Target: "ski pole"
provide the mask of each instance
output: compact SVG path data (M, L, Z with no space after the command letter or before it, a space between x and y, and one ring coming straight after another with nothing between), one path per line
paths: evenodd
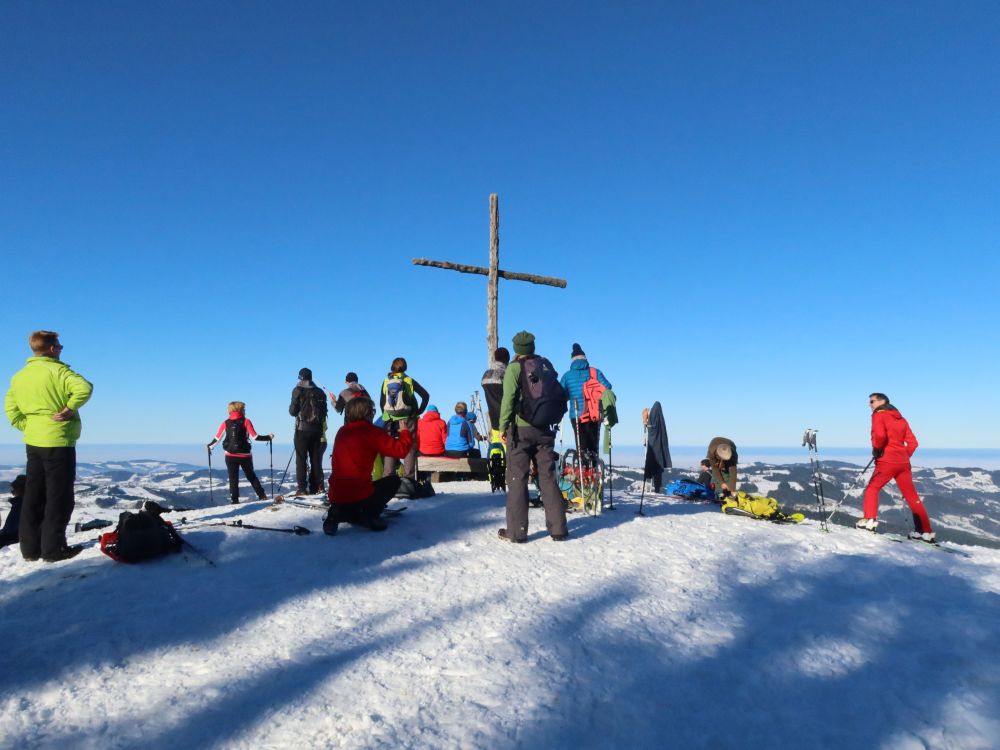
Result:
M271 496L272 502L275 496L274 487L274 481L273 458L273 439L268 441L269 447L269 456L270 476L271 492Z
M290 466L291 461L295 454L294 447L292 453L291 453L288 461L286 465L285 469L279 482L279 487L283 487L288 470Z
M614 510L613 501L613 470L612 447L610 436L610 428L606 428L609 430L608 437L609 475L609 482L608 486L609 492L609 504L607 510Z
M874 455L856 477L852 483L843 493L842 497L835 505L829 516L827 517L826 522L830 523L849 492L852 492L858 485L861 479L871 466L875 460Z
M214 505L214 492L212 470L212 465L211 458L212 452L211 447L207 448L208 460L209 473L210 495L210 503Z
M211 560L208 556L197 547L192 544L186 539L175 531L177 538L193 552L211 566L216 567L215 562Z
M644 462L643 471L643 481L640 502L640 507L636 514L642 516L643 516L643 503L645 486L647 478L645 464ZM644 423L644 439L643 444L644 448L648 448L647 442L648 440L648 425Z

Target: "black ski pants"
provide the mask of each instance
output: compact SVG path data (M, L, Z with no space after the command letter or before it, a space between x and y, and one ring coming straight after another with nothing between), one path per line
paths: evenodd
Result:
M296 471L297 487L299 491L306 491L310 494L315 494L324 490L324 475L322 463L327 444L322 439L324 435L320 432L314 432L296 431L294 437L294 445L296 453Z
M508 537L514 539L526 539L528 532L528 479L532 458L536 459L541 500L544 506L547 529L550 535L565 535L567 530L565 502L557 482L555 471L556 455L554 449L555 436L551 431L528 426L516 426L509 429L507 435L506 481L507 487L506 520Z
M252 456L236 456L226 455L225 460L228 472L229 488L231 501L237 501L239 497L239 470L242 469L247 479L260 500L266 500L267 496L254 470Z
M579 448L581 457L585 457L589 451L599 455L599 443L601 422L597 421L585 421L571 420L574 431L579 431Z
M327 517L339 523L348 523L366 526L379 517L390 500L394 497L400 486L402 478L396 475L392 475L375 480L373 494L359 502L346 504L332 504Z
M76 447L39 447L27 445L26 450L26 483L19 527L20 549L24 558L57 558L66 545L66 529L75 505L74 487L76 467Z

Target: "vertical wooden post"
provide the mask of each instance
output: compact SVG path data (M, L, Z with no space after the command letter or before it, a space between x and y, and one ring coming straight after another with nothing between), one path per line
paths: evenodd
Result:
M498 347L498 280L499 258L499 223L498 194L490 194L489 200L490 206L490 258L488 280L488 329L487 334L488 350L487 363L489 368L493 363L493 353Z

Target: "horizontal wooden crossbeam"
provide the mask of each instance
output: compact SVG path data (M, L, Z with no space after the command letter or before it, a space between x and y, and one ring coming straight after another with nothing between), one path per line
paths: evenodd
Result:
M420 258L412 261L414 265L434 267L466 273L489 276L489 268ZM523 281L538 284L548 285L565 289L568 283L562 279L544 276L498 270L497 275L502 279Z

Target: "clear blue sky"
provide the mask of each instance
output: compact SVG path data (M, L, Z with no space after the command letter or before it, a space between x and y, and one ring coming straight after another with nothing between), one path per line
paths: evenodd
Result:
M414 256L485 265L488 255L488 193L500 193L502 268L567 278L566 291L501 281L501 340L526 327L561 371L577 341L614 384L624 418L616 442L641 443L639 411L660 399L672 442L696 445L722 433L745 445L792 445L812 426L827 446L865 444L870 390L887 391L927 447L997 447L999 358L995 290L1000 269L1000 4L988 2L477 3L5 2L0 7L0 237L4 291L0 354L5 379L23 363L29 331L45 327L62 333L65 359L96 384L95 397L84 411L84 442L204 443L223 417L227 400L244 399L258 428L291 438L287 404L299 367L310 366L323 386L338 387L349 368L376 389L393 357L401 354L444 412L473 391L485 366L485 279L411 266ZM21 437L4 422L0 443Z

